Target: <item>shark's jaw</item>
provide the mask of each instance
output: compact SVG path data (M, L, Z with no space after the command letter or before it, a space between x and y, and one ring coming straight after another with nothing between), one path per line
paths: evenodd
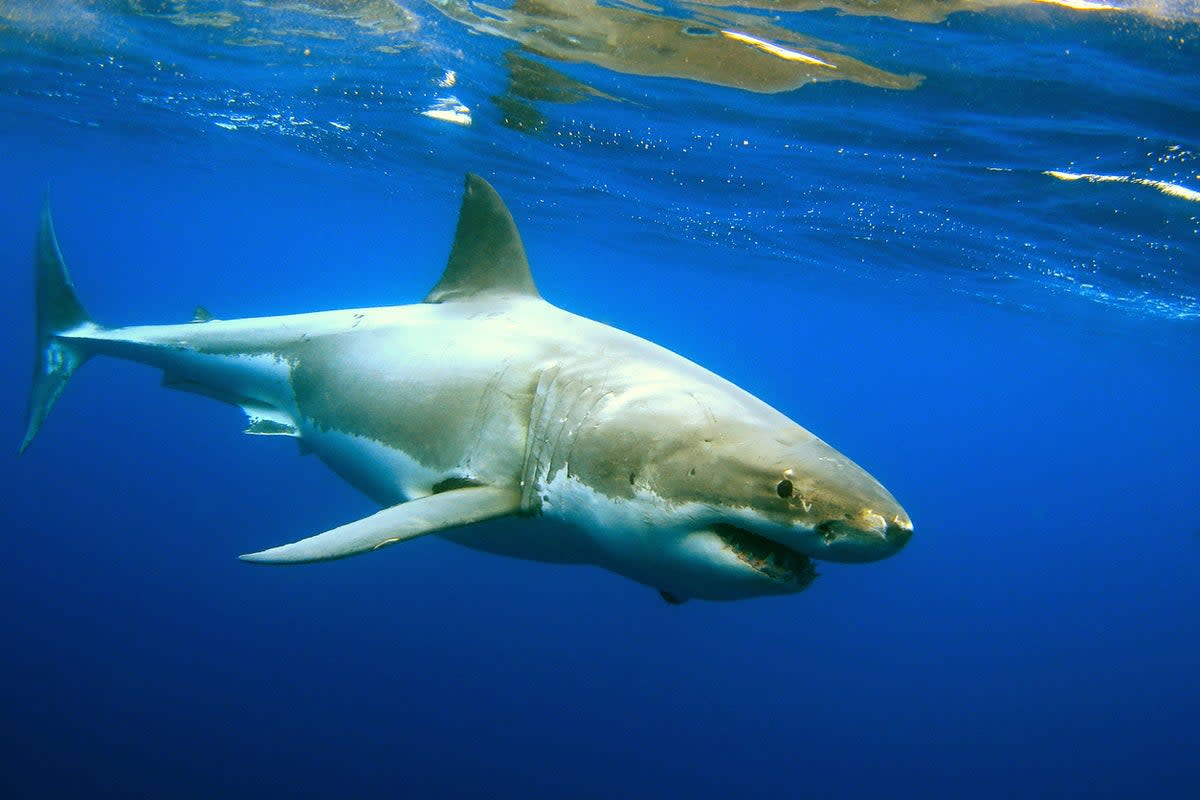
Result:
M568 524L578 538L580 550L588 554L580 561L589 561L680 599L724 600L790 594L805 590L818 575L808 555L754 531L768 524L752 512L737 510L725 514L705 504L669 502L642 487L630 498L610 498L562 470L541 487L541 516Z
M724 523L718 523L710 528L711 532L721 539L726 548L743 563L764 577L782 584L791 584L793 591L799 591L809 586L817 576L812 559L773 540L738 527Z

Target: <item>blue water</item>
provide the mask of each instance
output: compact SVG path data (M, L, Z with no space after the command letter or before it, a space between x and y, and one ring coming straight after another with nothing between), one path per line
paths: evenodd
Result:
M158 387L157 372L99 358L79 372L27 455L4 459L0 567L0 797L1155 797L1200 797L1194 726L1200 706L1200 424L1200 26L1188 3L1101 12L1032 4L938 16L919 4L892 5L894 17L670 6L640 23L677 19L715 43L730 29L828 60L843 55L893 76L923 76L910 90L839 79L772 94L651 72L632 45L564 54L536 41L521 56L568 79L519 96L538 123L504 124L512 33L463 23L464 4L233 3L138 4L5 1L0 4L0 247L8 334L0 351L3 413L14 452L22 431L32 347L31 266L38 207L49 184L60 243L84 301L102 323L184 321L200 303L222 318L417 301L438 278L452 234L464 171L485 174L512 207L543 295L559 305L658 341L750 389L864 465L905 504L917 533L902 554L872 565L823 564L812 588L791 598L668 606L651 590L602 571L504 560L426 538L346 561L288 569L250 568L233 557L331 527L372 512L369 502L289 443L244 436L238 410ZM450 96L469 110L470 126L422 115ZM573 4L582 18L635 7ZM751 80L729 61L719 74Z

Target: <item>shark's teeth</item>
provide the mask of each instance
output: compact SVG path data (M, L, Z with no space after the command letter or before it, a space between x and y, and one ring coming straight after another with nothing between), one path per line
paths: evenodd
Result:
M774 541L734 526L725 524L716 524L712 529L722 540L731 552L743 562L765 576L774 580L796 584L806 587L818 576L810 557L795 552Z

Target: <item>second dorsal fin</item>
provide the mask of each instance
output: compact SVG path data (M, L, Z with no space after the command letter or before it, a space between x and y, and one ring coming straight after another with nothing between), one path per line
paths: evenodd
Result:
M468 173L454 241L447 265L441 279L425 298L425 303L444 303L490 296L541 298L532 278L522 243L512 216L497 193L482 177Z

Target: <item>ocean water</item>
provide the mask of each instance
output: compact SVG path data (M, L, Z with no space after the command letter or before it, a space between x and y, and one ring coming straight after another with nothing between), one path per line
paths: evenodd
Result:
M32 264L38 209L49 186L60 243L83 300L101 323L183 322L198 303L224 318L418 301L438 278L449 248L465 171L487 176L512 208L542 294L558 305L663 343L762 397L866 467L905 504L916 530L906 550L877 564L820 564L818 580L801 595L727 603L665 604L654 591L595 568L540 565L476 553L430 537L346 561L284 569L251 568L234 558L370 514L374 506L289 442L244 436L240 411L193 395L161 391L156 371L100 358L77 374L28 454L2 459L0 590L0 797L109 797L696 797L1192 798L1200 795L1195 732L1200 690L1200 9L1186 3L868 2L423 2L303 0L285 3L0 0L0 257L6 298L0 402L14 454L22 432L33 344Z

